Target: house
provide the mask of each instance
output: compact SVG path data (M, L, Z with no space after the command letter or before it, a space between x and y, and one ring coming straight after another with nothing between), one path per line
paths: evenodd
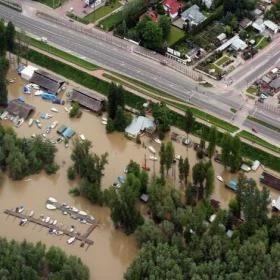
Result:
M256 20L255 20L252 25L252 27L258 31L259 33L263 33L264 32L266 28L262 19L261 18Z
M64 83L64 81L59 78L44 71L40 70L36 70L33 75L31 79L30 78L30 83L33 83L38 85L44 90L52 94L58 94L61 90Z
M87 108L96 113L101 113L104 107L105 99L94 93L83 90L77 89L73 89L72 92L71 97L70 97L72 101L74 101L78 103L82 106Z
M236 35L227 41L216 50L217 52L221 52L225 50L230 47L236 51L245 50L248 46L244 41L240 39L239 35Z
M182 3L180 1L174 0L164 0L163 5L164 10L168 13L171 18L174 19L177 17L179 12L182 8Z
M273 22L269 20L265 20L264 23L264 24L272 33L276 34L279 30L279 26Z
M263 172L261 176L260 177L260 182L265 185L269 187L273 188L277 190L280 190L280 178L273 176L273 175L266 172Z
M269 86L272 88L275 93L278 93L280 90L280 77L277 78L270 82Z
M257 18L261 16L263 13L263 11L257 8L255 10L251 12L252 15Z
M206 16L205 16L200 12L200 8L196 4L190 7L190 8L186 10L181 14L181 18L185 21L189 21L190 24L195 26L198 25L203 22L206 18Z
M227 37L225 33L222 33L218 35L217 38L220 42L224 41Z
M245 29L252 25L252 21L250 19L246 18L244 18L239 24L241 28Z
M6 111L10 114L14 116L17 116L26 120L35 110L35 107L24 102L24 101L18 99L14 99L16 100L13 100L8 103L8 108L7 106Z
M132 138L136 138L140 133L147 132L152 133L155 131L156 127L153 120L143 116L139 116L139 117L134 118L130 125L125 129L125 131L126 135Z

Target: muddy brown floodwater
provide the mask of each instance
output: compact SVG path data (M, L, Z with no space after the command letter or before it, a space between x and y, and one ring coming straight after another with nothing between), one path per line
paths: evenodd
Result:
M34 242L41 241L48 246L55 245L61 247L66 253L78 256L89 267L92 279L122 279L124 273L137 254L138 250L134 235L127 236L120 231L115 229L111 221L109 208L92 205L87 199L79 197L73 197L68 194L69 189L76 184L67 180L67 169L71 164L70 154L72 148L66 148L63 143L57 145L58 151L55 161L61 166L56 175L48 176L44 173L28 177L21 181L12 181L5 175L0 188L0 224L0 236L21 241L25 239ZM121 133L106 134L105 127L101 122L101 118L83 109L82 118L73 120L69 118L63 106L51 104L34 95L24 95L22 90L25 83L14 71L9 71L9 79L17 78L15 83L9 85L9 99L13 99L23 95L25 100L36 107L36 111L32 119L38 119L41 112L53 114L53 119L41 121L43 126L41 130L34 125L30 128L26 122L19 128L14 129L20 137L29 137L33 134L42 134L47 125L55 120L62 124L71 126L77 134L81 133L92 142L92 151L98 154L108 152L108 162L102 184L106 188L116 181L118 175L122 175L127 164L132 159L142 165L146 153L147 159L147 164L151 169L150 173L158 172L159 168L158 162L149 161L150 152L142 146L128 140ZM57 219L66 226L74 225L83 233L86 229L86 225L81 225L67 216L62 215L59 211L50 211L45 208L45 201L50 196L54 197L60 202L65 202L91 214L100 222L100 226L96 228L89 237L95 243L87 250L79 247L79 242L67 246L67 238L49 235L46 229L30 224L23 227L18 227L18 220L7 216L3 213L4 209L24 205L27 211L34 210L37 217L41 214ZM229 200L234 197L234 193L228 189L223 184L216 180L216 186L212 197L220 201L222 207L227 207ZM193 148L187 150L182 144L174 142L176 154L188 157L192 167L197 161ZM223 166L214 162L216 175L221 175L226 181L232 178L238 178L237 174L232 175L224 170ZM159 145L143 136L141 139L147 146L151 145L159 152ZM257 172L251 172L247 175L257 180L262 171L261 167ZM176 166L175 171L175 181L171 176L170 181L174 180L177 187L181 189L177 178L178 172ZM51 139L57 139L55 130L47 136ZM54 113L49 110L53 107L57 108L60 112ZM184 136L182 131L172 128L172 130ZM4 121L3 125L13 125L8 121ZM279 195L274 191L271 196L275 197ZM194 142L199 140L193 137ZM66 104L67 108L71 106Z

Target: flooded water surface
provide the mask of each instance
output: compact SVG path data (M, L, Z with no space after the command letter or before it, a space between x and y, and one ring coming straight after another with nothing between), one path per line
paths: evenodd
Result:
M124 273L137 254L138 250L134 235L127 236L120 231L115 229L111 221L109 208L92 205L87 199L79 197L71 197L68 193L70 188L75 186L76 182L70 182L67 178L67 169L71 164L71 143L68 149L61 143L57 145L58 151L56 160L60 167L56 175L48 176L44 173L28 177L21 181L12 181L5 175L0 188L0 224L0 235L12 239L21 240L25 239L34 242L41 241L48 246L55 245L60 247L68 253L79 256L89 268L91 273L91 279L122 279ZM88 139L92 142L92 151L98 154L108 152L108 162L102 184L104 188L113 184L119 175L122 175L127 163L132 159L142 165L146 154L147 164L151 169L150 174L159 170L158 162L149 161L149 150L127 139L120 133L106 134L105 127L101 122L101 118L85 110L80 119L69 119L68 115L63 106L51 104L34 95L24 95L22 89L24 82L13 72L9 72L9 79L16 78L16 83L9 85L9 98L12 99L24 96L25 100L36 107L36 111L32 118L37 119L41 112L52 114L53 118L41 121L43 126L41 130L34 125L30 128L27 122L15 130L20 137L29 137L33 134L43 133L45 127L54 121L58 121L59 125L64 124L74 129L78 135L82 133ZM79 242L67 246L67 237L61 237L49 235L46 229L30 224L23 227L18 226L18 219L8 217L3 213L3 209L12 208L23 204L27 211L35 210L35 217L41 214L55 218L66 226L75 225L82 233L86 231L87 226L81 225L67 216L62 215L58 210L53 212L45 208L45 201L50 196L54 197L60 202L65 202L87 212L95 217L100 224L89 237L95 244L87 249L79 247ZM222 207L227 207L229 200L234 197L234 193L225 187L223 183L216 180L216 187L213 194L213 198L220 201ZM193 148L187 150L182 144L174 142L176 154L188 157L192 167L197 161ZM227 181L233 177L237 178L237 175L232 175L225 171L222 165L214 163L216 175L220 175ZM146 146L152 145L158 151L160 145L143 136L142 140ZM256 172L250 172L248 176L258 179L261 169ZM58 137L54 129L47 137L54 140ZM177 177L178 170L175 170L175 184L180 188ZM60 111L56 114L49 110L54 107ZM184 133L173 128L172 130L184 135ZM3 125L11 125L11 122L5 121ZM193 138L197 143L199 139ZM67 103L65 106L70 107Z

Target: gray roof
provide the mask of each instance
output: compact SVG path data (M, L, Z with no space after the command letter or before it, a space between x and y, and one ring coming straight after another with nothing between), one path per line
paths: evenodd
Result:
M35 107L19 100L17 99L9 102L8 106L6 109L9 113L13 115L18 116L21 118L27 119L30 114L35 110Z
M197 25L203 22L206 18L206 16L205 16L200 12L200 8L196 4L190 7L190 8L186 10L181 14L181 18L185 20L189 20L192 23Z
M73 89L72 93L71 100L76 102L85 107L95 112L99 112L102 110L104 102L105 99L91 92L78 90L79 89Z
M38 85L42 88L48 91L48 92L56 94L62 86L64 83L64 81L57 77L46 72L41 70L36 70L38 71L34 71L34 73L30 81L30 82Z
M154 130L155 126L154 121L144 116L140 116L138 117L133 119L133 120L129 126L125 129L125 131L128 135L132 137L136 137L139 133L144 131L147 130Z
M270 87L271 87L277 90L280 89L280 77L279 77L275 79L270 83Z

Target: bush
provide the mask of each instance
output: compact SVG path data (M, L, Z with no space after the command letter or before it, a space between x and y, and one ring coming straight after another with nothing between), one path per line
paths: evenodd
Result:
M45 166L45 170L48 175L55 174L59 168L59 167L58 165L54 163L51 163Z
M70 194L74 196L79 196L80 195L80 191L77 187L73 187L75 188L71 188L69 191L69 195Z
M109 118L107 122L106 128L106 132L108 133L112 133L115 129L113 120Z
M75 170L73 166L72 166L68 168L67 172L67 176L69 180L74 180L76 178L76 174L77 175Z
M72 107L69 113L69 117L72 118L76 117L79 118L81 116L82 112L80 110L80 105L76 102L72 102Z

